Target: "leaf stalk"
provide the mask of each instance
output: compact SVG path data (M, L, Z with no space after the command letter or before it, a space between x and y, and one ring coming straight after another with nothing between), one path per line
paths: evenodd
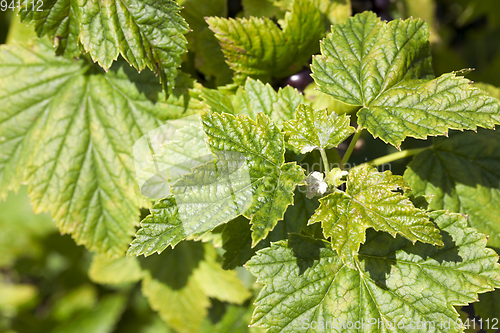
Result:
M401 159L407 157L413 156L419 154L419 153L432 148L432 146L428 146L430 147L419 148L415 148L401 151L394 153L378 158L375 159L366 163L369 165L374 166L378 166Z
M345 169L345 165L348 161L360 136L363 129L359 124L350 143L340 163L341 169Z
M330 171L328 158L326 152L323 148L321 148L319 149L321 156L321 157L325 171L325 174L328 174Z

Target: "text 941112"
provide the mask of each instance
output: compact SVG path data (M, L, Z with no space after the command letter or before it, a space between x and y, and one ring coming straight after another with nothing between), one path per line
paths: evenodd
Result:
M5 11L10 10L14 11L17 7L19 9L22 7L28 9L26 10L42 12L43 10L43 1L41 0L22 1L18 0L0 0L0 11Z

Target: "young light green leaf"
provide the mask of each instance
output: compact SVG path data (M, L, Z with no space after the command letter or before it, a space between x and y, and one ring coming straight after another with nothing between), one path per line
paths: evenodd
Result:
M245 17L256 16L276 17L280 23L286 13L284 12L292 10L295 0L243 0L242 3L243 4ZM331 24L340 23L344 23L351 15L351 0L313 0L311 1L328 20L324 23L328 28Z
M389 171L379 172L374 168L365 164L351 170L347 178L346 192L336 191L320 200L320 206L310 220L309 224L322 222L323 232L326 238L331 237L332 244L342 260L348 267L355 268L355 260L360 244L365 242L365 231L369 228L390 233L394 237L399 234L414 242L418 241L436 245L442 245L441 236L425 212L414 207L410 200L403 194L408 190L408 186L401 176L394 175Z
M205 142L205 136L200 127L198 114L191 117L185 117L181 119L172 121L148 133L134 144L134 156L137 179L143 195L149 198L155 199L164 198L171 194L170 186L183 175L191 172L193 168L204 164L214 159L214 157L207 148Z
M164 321L177 331L183 333L194 333L198 331L210 305L209 297L215 297L225 301L240 304L247 299L250 295L236 276L236 272L223 270L217 262L215 249L208 244L204 244L192 242L182 242L174 249L168 249L160 256L153 256L140 260L145 274L142 287L143 294L147 297L152 308L158 312Z
M337 187L345 183L347 181L343 180L344 177L348 175L348 171L342 170L341 169L337 167L338 168L334 168L327 173L325 179L326 183L331 186L333 187Z
M473 86L482 90L486 92L491 96L495 98L500 99L500 88L494 86L490 84L478 82L474 82Z
M318 0L317 5L321 12L325 14L329 22L329 25L334 24L338 24L345 23L352 14L351 4L351 0Z
M326 109L330 112L334 112L338 114L350 113L356 111L360 107L347 104L335 99L331 96L324 93L317 89L317 85L315 82L311 82L304 90L303 93L305 99L312 108L317 109Z
M465 219L460 215L434 211L430 216L443 232L444 248L439 248L421 243L414 244L399 236L394 239L386 233L369 232L367 243L361 248L355 270L349 269L332 249L327 242L296 235L287 241L281 241L257 253L245 266L265 285L256 301L256 306L251 325L267 329L268 333L283 332L316 332L321 330L344 332L347 325L354 328L348 331L365 332L379 332L383 331L400 332L463 332L462 326L455 325L458 315L453 306L476 301L478 293L484 293L500 285L500 268L497 263L498 257L491 249L485 248L486 240L484 236L467 227ZM352 327L356 322L359 329Z
M157 1L153 0L137 1L139 0L110 1L103 3L95 1L88 1L83 3L67 0L36 2L25 1L20 11L21 20L34 23L38 37L47 36L52 40L58 55L65 55L71 57L79 56L82 50L89 52L93 60L107 71L120 54L135 68L140 71L147 67L160 75L160 80L168 92L172 92L177 71L181 61L181 56L186 50L186 40L183 34L187 33L189 28L184 20L179 14L179 7L174 1L170 0Z
M286 77L300 69L317 50L317 44L324 31L323 19L320 11L315 5L313 1L303 0L295 0L291 12L287 13L281 30L271 19L267 18L229 19L214 17L206 18L210 28L220 42L228 64L239 75L240 79L249 76L269 81L271 76L280 77Z
M250 307L242 306L228 305L220 321L214 322L209 318L206 318L199 332L197 333L265 333L265 331L260 329L249 327L248 324L251 319L253 309Z
M78 244L83 244L93 251L106 252L110 255L124 255L134 231L139 214L138 208L142 201L136 184L132 148L134 142L146 132L162 124L162 119L174 118L193 111L191 107L198 107L199 103L181 93L179 98L173 93L165 103L158 100L162 98L161 87L150 71L139 74L123 62L116 64L107 74L103 74L97 67L84 62L54 56L50 45L42 41L30 46L1 46L0 58L0 143L2 152L0 156L0 196L4 197L8 190L16 190L21 182L29 182L29 194L36 212L49 211L62 233L71 233ZM180 107L181 102L186 106Z
M236 304L241 304L251 296L251 293L244 287L242 282L238 277L236 271L230 270L224 270L221 265L217 260L217 255L215 250L212 246L206 245L205 247L205 260L201 262L194 275L195 279L208 297L215 298L225 302Z
M272 17L283 18L285 14L286 9L283 9L277 6L274 0L242 0L243 14L245 18L254 17Z
M261 81L247 78L244 87L240 86L235 95L229 95L217 90L207 89L202 89L202 97L207 105L210 107L211 111L219 113L241 114L246 115L255 120L258 113L263 113L271 118L280 128L286 120L292 119L296 108L302 103L304 103L304 97L295 89L289 86L279 89L277 93L271 85L262 83Z
M126 298L122 295L116 294L118 295L104 296L97 305L91 309L80 313L76 315L71 319L64 322L53 330L54 333L69 333L73 332L92 333L98 332L107 333L113 332L116 325L125 309L126 304Z
M286 209L293 201L293 192L296 185L303 180L304 176L302 169L294 163L284 163L284 139L283 135L274 123L265 115L261 113L257 114L255 121L244 115L233 116L228 114L220 114L208 112L202 116L203 128L208 137L209 148L214 152L232 152L241 154L245 157L252 186L253 202L243 215L251 219L253 234L252 233L253 246L266 237L269 231L273 229L277 222L282 219Z
M424 151L416 156L405 172L404 177L411 187L415 196L425 195L433 197L428 208L432 210L443 209L467 214L470 225L489 236L488 245L500 248L500 171L498 167L500 160L500 134L496 131L489 131L483 130L478 133L471 132L459 133L448 139L437 140L431 149Z
M30 304L37 299L38 291L36 287L30 284L15 284L9 282L5 283L2 278L0 281L0 311L4 312L9 311L16 311L17 309Z
M93 258L88 273L91 280L96 283L103 284L116 284L137 282L144 276L137 258L131 257L111 258L105 255L97 254Z
M431 56L428 39L429 35L426 23L420 19L395 20L384 24L375 14L366 12L350 18L346 24L333 26L331 34L323 40L321 45L322 55L314 57L312 66L313 76L321 91L343 102L364 107L358 113L359 123L375 136L397 147L406 137L425 138L430 135L446 135L449 129L475 129L479 126L489 128L500 122L500 103L480 90L471 87L468 80L453 73L443 75L433 80L427 81L432 78Z
M170 245L172 248L185 238L182 225L182 221L179 216L178 212L178 208L174 198L171 196L160 200L151 208L151 214L141 221L141 227L138 231L128 250L128 255L141 255L148 256L154 253L160 253Z
M239 113L235 111L233 105L234 95L215 89L210 89L206 88L201 90L201 96L206 105L214 112L223 113L236 114Z
M80 285L81 286L72 289L68 292L64 293L62 297L58 297L57 300L52 308L51 316L60 322L71 320L71 318L76 316L80 312L95 308L98 301L99 293L95 285L89 283L85 283Z
M288 143L295 147L303 154L311 151L314 149L327 149L336 147L356 131L353 127L349 126L350 118L346 115L338 115L333 112L329 114L327 110L315 110L309 106L304 104L300 104L297 109L295 115L295 119L285 122L284 127L284 131L289 137Z

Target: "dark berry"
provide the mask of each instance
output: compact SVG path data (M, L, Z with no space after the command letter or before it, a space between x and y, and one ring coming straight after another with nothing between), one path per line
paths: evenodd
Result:
M314 80L310 77L311 71L307 69L306 69L295 74L286 79L284 83L285 86L288 85L293 87L302 92L306 87L309 84Z

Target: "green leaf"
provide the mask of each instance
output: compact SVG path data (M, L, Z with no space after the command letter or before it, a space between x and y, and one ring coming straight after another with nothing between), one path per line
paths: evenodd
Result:
M408 136L421 139L425 139L428 135L448 135L448 129L472 129L476 130L478 126L486 128L491 128L500 123L500 102L496 99L489 96L483 91L470 85L470 81L454 74L445 74L431 81L404 82L381 94L371 102L368 108L363 108L358 113L358 119L361 125L369 130L374 137L378 137L398 147L401 142Z
M419 19L395 20L387 23L383 22L373 12L364 12L349 19L347 23L333 25L331 34L321 41L321 55L315 56L311 68L313 72L312 76L318 85L320 90L343 102L354 105L361 105L368 106L371 101L381 93L404 80L432 77L431 58L427 27L424 21Z
M432 210L445 209L456 212L467 214L470 225L489 236L488 242L490 246L500 248L500 172L498 166L500 162L500 134L496 131L489 131L483 130L478 133L468 132L457 134L448 139L437 140L431 148L417 155L407 168L404 177L411 187L415 196L425 195L433 197L428 208Z
M428 23L430 32L430 39L431 43L440 42L439 31L436 24L437 19L435 14L436 12L436 0L425 0L416 2L409 0L403 0L403 14L405 18L414 17L422 18Z
M317 199L310 199L306 197L306 192L304 187L297 187L294 194L294 204L288 207L285 213L283 221L279 222L270 234L270 239L272 242L282 240L288 238L291 233L303 233L312 234L313 232L312 227L308 226L308 221L320 204Z
M321 12L325 14L330 24L338 24L345 23L352 14L351 4L351 0L319 0L317 5Z
M490 84L478 82L476 84L476 82L472 85L486 92L495 98L500 99L500 88L494 86Z
M453 306L476 301L478 293L485 293L500 284L500 268L497 263L498 257L492 250L485 248L486 238L473 229L467 228L465 219L460 215L435 212L430 215L443 233L444 247L440 248L420 243L413 245L407 240L399 236L394 239L386 233L369 232L367 243L360 249L359 260L354 271L348 268L326 242L296 235L289 240L276 243L270 248L262 250L247 263L246 267L265 285L256 301L256 306L251 325L267 329L269 333L280 332L315 332L325 330L347 331L341 325L361 325L361 319L365 324L362 328L348 331L377 332L385 331L400 332L462 332L462 327L456 327L457 313ZM416 328L417 322L435 325L434 329L427 327ZM451 328L442 328L445 322Z
M342 260L348 267L355 268L355 258L358 252L360 244L365 242L365 231L369 228L390 233L394 237L399 234L414 242L419 241L436 245L443 245L439 231L429 219L425 212L414 207L410 200L404 194L408 191L408 186L401 176L394 175L389 171L379 172L374 168L365 164L351 170L347 178L346 192L336 191L320 200L320 206L316 212L311 218L309 224L322 222L323 232L326 238L331 237L332 244Z
M285 12L293 9L294 0L243 0L242 2L244 9L245 17L254 16L258 16L277 17L279 22L285 16ZM315 0L310 2L312 2L328 20L328 22L324 22L328 29L330 25L336 23L344 23L351 15L351 0Z
M228 271L223 269L220 263L216 260L217 256L214 248L210 246L205 246L205 260L201 262L195 275L195 279L208 297L215 298L225 302L236 304L241 304L251 296L251 294L243 285L239 279L236 271Z
M281 18L284 17L284 13L282 9L276 5L274 1L270 0L242 0L243 11L244 17L248 18L253 16L254 17L277 17Z
M297 187L294 194L294 203L287 208L283 220L278 222L274 229L269 233L267 237L252 248L252 241L250 223L245 217L241 216L226 224L222 234L223 244L222 246L225 251L223 257L223 269L233 269L244 264L254 255L256 251L269 246L271 242L287 239L291 233L299 233L304 232L312 235L311 227L307 227L307 222L318 206L318 201L306 198L306 195Z
M151 214L141 221L141 227L138 231L128 250L128 255L143 255L148 256L156 252L160 253L170 245L172 248L185 238L182 226L182 221L179 216L177 206L174 198L170 196L157 202L151 209Z
M359 107L346 104L340 101L335 99L331 96L324 93L317 89L317 86L315 82L311 82L303 91L305 100L315 109L328 109L329 112L334 112L338 114L350 113L359 109Z
M121 295L113 295L109 296L104 296L95 307L87 311L81 312L70 320L65 322L55 329L54 333L76 332L89 333L102 333L113 332L115 326L125 309L126 301L125 297Z
M8 313L31 303L37 298L38 292L37 288L35 286L28 284L20 284L4 283L3 278L0 282L0 311Z
M78 287L69 291L63 297L58 297L52 309L51 315L60 322L70 320L70 318L75 317L80 312L94 308L98 302L98 292L96 286L89 284L83 284Z
M303 154L311 151L314 149L327 149L336 147L356 131L349 124L351 119L346 115L338 115L335 113L328 114L328 110L315 110L308 105L300 104L295 114L295 119L287 121L284 125L284 130L286 134L290 136L288 143L295 147Z
M141 227L132 243L128 253L132 255L144 254L146 256L156 252L160 253L169 245L173 247L182 240L192 236L198 237L220 225L229 221L246 211L251 205L254 185L249 174L249 169L243 155L237 153L217 152L218 159L195 168L192 172L183 176L171 186L173 195L161 200L155 204L151 210L151 214L141 222Z
M269 231L273 229L277 222L282 219L286 209L293 201L293 192L296 185L303 180L304 176L302 169L294 163L284 163L284 139L283 135L274 123L265 115L261 113L257 114L255 121L244 115L233 116L228 114L220 114L208 112L202 116L203 128L208 137L208 145L213 152L233 152L241 154L245 157L252 185L253 201L250 207L242 214L251 219L252 229L252 246L255 246L258 242L266 237Z
M207 18L209 27L220 42L227 62L241 79L249 76L269 81L271 76L280 77L286 77L298 71L317 50L317 43L324 33L324 25L321 13L312 1L304 0L296 0L291 11L285 15L285 19L280 29L271 19L251 17L247 19L229 19L214 17Z
M244 87L240 86L234 96L226 94L218 90L207 89L203 89L202 96L206 104L210 107L211 111L219 113L241 114L246 115L255 120L258 113L263 113L271 118L280 128L286 120L292 119L296 108L302 103L304 103L304 97L295 89L289 86L279 89L277 93L270 84L265 84L258 80L247 78Z
M22 186L16 195L11 191L4 202L0 202L0 231L1 229L0 238L0 268L12 266L18 258L39 258L43 253L43 243L41 240L57 230L51 218L46 214L35 215L30 204L26 186Z
M148 131L162 125L162 120L177 117L194 112L202 105L185 95L186 87L174 92L167 101L161 103L161 87L150 71L139 74L123 62L117 63L106 75L98 68L84 62L54 56L50 45L41 41L29 46L2 46L0 54L0 113L0 197L4 197L8 190L16 190L25 180L29 185L29 193L35 212L49 211L62 233L71 233L78 244L84 244L89 250L107 253L111 255L123 255L135 230L139 214L139 206L142 200L136 184L132 147L135 141Z
M363 107L358 113L359 124L365 128L374 136L399 148L400 144L406 137L425 138L430 135L446 135L449 129L475 129L479 126L489 128L500 122L500 103L480 90L471 87L468 80L453 73L443 75L433 80L426 80L432 78L431 55L428 39L429 35L426 23L420 19L395 20L387 23L382 22L374 13L368 12L351 17L346 24L333 26L331 34L322 41L321 46L322 55L316 56L312 63L313 76L321 91L345 103Z
M168 121L168 123L149 132L138 140L134 145L134 153L135 167L138 181L141 188L141 193L146 197L155 199L164 198L171 194L170 186L183 175L190 172L192 168L197 167L215 158L208 149L205 142L206 137L204 133L200 128L199 115L193 115L181 119Z
M194 333L198 331L207 313L207 309L210 304L209 297L215 297L227 302L241 303L250 296L249 292L244 288L240 280L238 280L234 271L224 271L216 261L216 253L211 245L191 242L182 242L174 249L168 249L160 256L152 256L141 260L145 273L142 288L143 293L148 299L152 308L158 312L164 321L177 331L183 333Z
M250 322L252 314L252 308L250 307L230 305L226 307L226 311L224 313L222 317L219 321L212 323L211 318L206 318L201 329L198 333L263 333L266 331L255 328L248 327L248 323Z
M93 258L88 273L91 280L96 283L105 284L116 284L136 282L142 279L143 273L137 259L132 257L110 258L105 255L97 254Z
M26 1L20 11L21 20L34 23L38 37L47 36L52 40L58 55L65 55L71 57L79 56L82 50L90 53L92 59L107 71L120 54L135 68L140 71L147 67L160 75L160 80L168 92L172 92L177 71L181 61L181 56L186 52L186 40L184 35L189 29L185 21L179 14L179 7L173 0L163 0L159 1L151 0L140 1L136 0L110 1L103 3L97 1L79 2L67 0L51 0L40 2L42 7L34 9L34 3Z

